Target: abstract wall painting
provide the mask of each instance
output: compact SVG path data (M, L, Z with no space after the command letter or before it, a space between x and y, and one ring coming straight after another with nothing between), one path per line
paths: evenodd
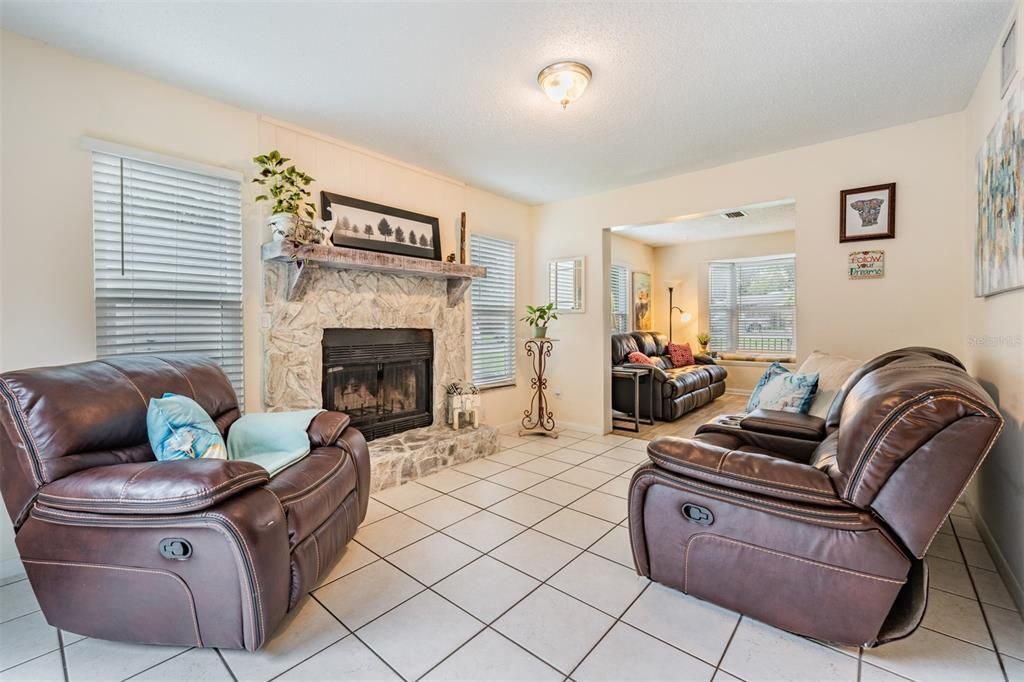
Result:
M1024 197L1024 96L1024 89L1019 88L1006 99L1006 107L997 120L977 155L978 171L977 186L978 212L975 248L975 296L984 297L1024 287L1024 207L1021 202Z

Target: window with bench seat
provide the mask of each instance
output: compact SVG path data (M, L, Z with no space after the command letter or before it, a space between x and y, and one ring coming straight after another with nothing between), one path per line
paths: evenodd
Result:
M708 318L711 337L710 349L728 355L756 360L774 357L791 357L795 352L795 321L796 317L795 256L789 254L759 258L713 261L708 264Z

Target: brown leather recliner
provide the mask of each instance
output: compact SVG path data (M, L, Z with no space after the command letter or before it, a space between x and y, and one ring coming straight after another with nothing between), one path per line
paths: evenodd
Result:
M928 576L924 556L936 533L999 435L1003 420L988 395L954 358L937 350L914 348L884 354L853 374L837 395L827 420L766 410L742 419L723 419L701 428L693 439L659 438L648 445L651 464L636 472L630 486L630 534L637 571L651 579L798 634L845 644L871 646L910 635L920 623L926 604Z
M209 413L225 436L239 414L236 396L226 376L214 362L193 354L162 356L126 356L71 365L10 372L0 375L0 476L4 501L16 531L16 542L29 579L48 622L55 627L97 638L155 644L258 649L290 610L325 575L366 514L369 491L369 458L365 440L340 412L321 412L308 427L312 453L271 479L262 467L246 461L202 460L156 461L148 443L146 421L148 399L170 392L192 397Z

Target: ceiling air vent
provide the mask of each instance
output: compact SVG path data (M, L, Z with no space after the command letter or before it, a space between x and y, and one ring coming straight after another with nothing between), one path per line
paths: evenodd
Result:
M748 216L744 211L731 211L719 215L724 218L727 219L736 219Z

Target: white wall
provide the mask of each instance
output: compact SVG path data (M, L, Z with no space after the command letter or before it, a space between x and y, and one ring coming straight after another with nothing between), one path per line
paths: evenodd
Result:
M693 242L654 249L656 275L654 279L655 297L654 329L668 333L668 314L667 281L679 280L681 284L673 293L673 303L692 315L691 321L684 324L679 322L677 313L673 326L673 338L678 342L689 342L696 353L699 348L696 338L698 332L709 329L707 305L707 262L714 260L756 257L794 253L796 244L796 235L794 231ZM729 391L751 391L764 370L763 364L722 361L729 373L727 385Z
M798 350L802 356L815 348L852 356L868 356L903 345L927 344L963 354L965 305L962 294L968 283L961 252L960 218L963 210L962 141L963 115L954 114L584 197L535 208L536 262L571 252L588 256L588 262L601 262L602 230L612 225L662 222L677 216L710 212L777 199L796 200L796 249L798 264ZM552 390L562 392L552 407L563 421L603 427L606 419L605 378L596 373L610 364L608 345L595 342L601 338L603 311L590 305L586 314L564 318L558 328L564 352L550 361ZM897 182L897 239L844 245L838 242L838 199L840 190L891 181ZM886 251L887 273L883 280L848 281L846 267L849 251L876 247ZM588 300L600 300L607 288L603 272L590 267L587 284ZM535 287L542 283L542 273L535 273Z
M90 155L79 142L87 135L199 162L236 169L252 177L251 157L277 145L332 190L437 216L441 219L444 254L455 250L459 212L466 210L475 227L520 238L522 298L529 297L532 254L528 208L409 164L247 112L130 72L85 59L5 31L0 34L0 135L3 141L0 206L0 370L83 361L95 358ZM250 199L255 194L247 182L243 193L243 251L246 403L249 410L261 410L262 354L260 329L261 243L270 237ZM522 380L516 388L484 396L487 421L510 420L526 389ZM17 562L10 525L4 521L0 525L0 576L12 571Z
M966 302L966 350L964 358L970 372L979 379L997 402L1006 421L1005 430L978 474L969 494L969 503L980 518L979 526L1019 606L1024 610L1024 288L986 298L974 298L972 285L968 284L960 293ZM966 202L961 238L962 268L973 274L973 250L977 213L977 178L976 153L1003 110L1005 97L1001 97L999 49L995 49L966 111L963 189ZM1018 5L1018 75L1024 68L1024 5ZM1019 74L1007 94L1024 85L1024 80Z

